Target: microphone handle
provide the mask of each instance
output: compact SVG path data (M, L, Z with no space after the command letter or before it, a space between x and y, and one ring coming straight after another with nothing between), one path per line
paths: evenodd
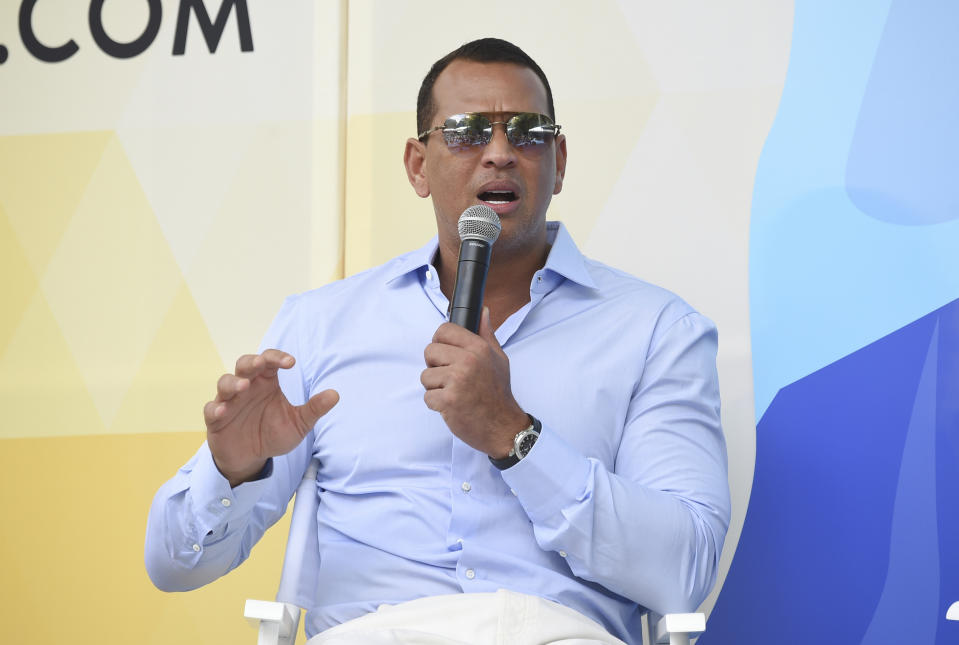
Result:
M449 320L473 332L478 333L483 305L484 289L489 266L492 245L485 241L467 239L462 241L453 296L450 305Z

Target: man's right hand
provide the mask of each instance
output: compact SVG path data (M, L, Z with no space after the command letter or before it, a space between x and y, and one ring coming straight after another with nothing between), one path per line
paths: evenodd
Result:
M328 412L338 402L339 396L335 390L326 390L315 395L302 406L294 406L289 402L279 387L277 370L291 368L295 362L293 356L279 350L269 349L258 355L244 355L237 360L235 374L225 374L218 380L216 398L205 405L204 416L207 428L207 439L215 464L233 487L253 478L261 471L269 458L286 454L295 448L310 431L318 419Z

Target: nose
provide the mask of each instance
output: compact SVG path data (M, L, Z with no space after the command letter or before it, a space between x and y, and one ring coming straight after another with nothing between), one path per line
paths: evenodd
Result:
M483 148L483 165L487 166L500 168L507 167L514 165L516 161L516 150L509 142L506 135L506 125L501 123L492 125L493 131L490 142Z

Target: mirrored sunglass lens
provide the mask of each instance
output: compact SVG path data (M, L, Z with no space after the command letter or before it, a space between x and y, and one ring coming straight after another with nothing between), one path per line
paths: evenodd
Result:
M507 132L508 138L513 145L519 147L533 145L542 145L547 143L553 134L552 123L543 115L532 113L521 113L510 119L507 125Z
M465 147L483 145L488 142L491 129L489 120L481 115L475 114L452 115L445 121L443 133L447 145L451 147Z

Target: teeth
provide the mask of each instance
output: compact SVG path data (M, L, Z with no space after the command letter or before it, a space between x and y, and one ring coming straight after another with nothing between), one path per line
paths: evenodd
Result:
M512 200L505 198L513 196L513 191L505 190L490 190L484 192L484 195L491 198L483 200L488 203L495 204L506 204L511 202ZM504 197L504 199L496 199L496 197Z

